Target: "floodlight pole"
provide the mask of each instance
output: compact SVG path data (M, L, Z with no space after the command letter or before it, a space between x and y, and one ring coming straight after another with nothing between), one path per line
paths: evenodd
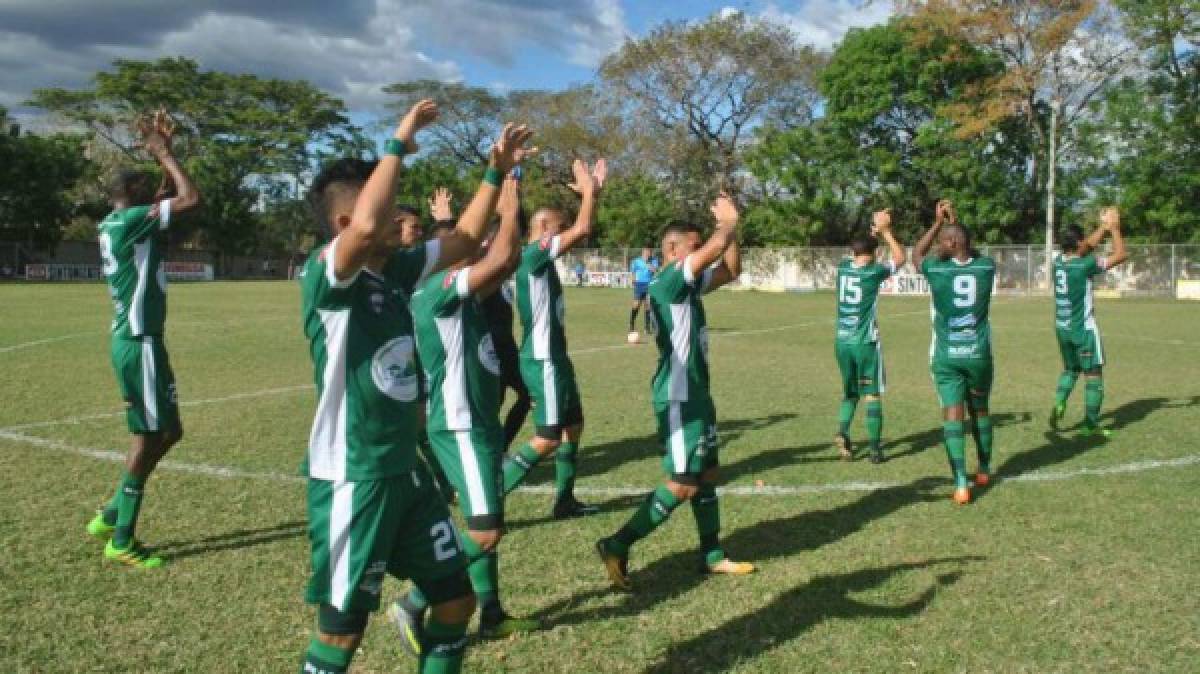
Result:
M1047 200L1045 246L1045 276L1048 288L1052 287L1052 266L1054 237L1057 160L1057 137L1058 117L1061 106L1061 100L1055 96L1051 103L1051 115L1050 124L1047 186Z

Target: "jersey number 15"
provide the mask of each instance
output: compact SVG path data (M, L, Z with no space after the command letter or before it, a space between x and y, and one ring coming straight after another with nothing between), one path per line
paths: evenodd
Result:
M853 276L841 276L839 286L839 302L850 304L857 304L861 302L862 298L862 290L860 284L860 278Z

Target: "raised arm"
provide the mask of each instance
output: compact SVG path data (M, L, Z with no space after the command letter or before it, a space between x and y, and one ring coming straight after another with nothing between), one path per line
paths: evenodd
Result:
M957 220L951 202L947 200L940 200L935 209L935 221L914 246L912 263L920 271L922 261L931 248L943 224L948 221L954 224Z
M170 214L182 213L193 209L200 204L200 195L193 182L172 153L171 144L176 125L165 109L159 109L151 119L143 118L138 120L138 129L141 134L143 147L152 155L162 168L164 173L163 180L160 190L165 190L173 183L175 190L175 195L167 200Z
M906 261L906 255L903 246L897 241L891 228L892 221L890 208L873 213L872 233L877 237L882 239L888 245L894 270L898 272Z
M515 164L517 155L533 133L523 125L517 126L510 123L505 125L496 144L492 147L484 179L470 203L460 216L455 230L441 239L441 249L440 258L433 269L442 269L476 253L482 241L488 222L499 198L501 178L509 173Z
M453 223L453 211L451 205L451 194L448 188L443 186L435 189L433 196L428 199L428 203L433 220L440 225L444 223Z
M720 263L714 270L705 291L711 291L734 281L741 275L741 263L740 248L735 235L725 250Z
M385 231L385 222L394 202L404 154L416 152L415 134L436 119L438 112L436 104L428 98L415 104L401 120L393 135L394 144L389 140L389 148L368 179L356 201L350 224L338 236L334 251L333 268L336 279L348 279L361 268Z
M1104 210L1101 215L1102 228L1110 232L1113 240L1113 249L1111 254L1106 257L1105 269L1110 270L1126 261L1128 256L1120 225L1120 217L1118 209L1114 207L1109 207Z
M560 255L586 239L591 234L598 195L602 188L607 175L606 159L599 159L593 167L589 168L585 162L577 159L573 163L574 182L569 187L581 196L581 203L576 220L573 226L560 234L558 251Z
M519 242L519 182L510 175L503 183L497 209L501 219L500 226L485 256L478 262L470 267L467 283L470 293L489 297L514 270L519 260L520 247Z
M738 221L738 212L733 200L723 191L710 208L716 221L716 228L706 243L687 257L689 267L688 271L693 278L700 278L705 271L724 255L727 249L736 242L736 228ZM738 270L740 273L740 254L737 261Z

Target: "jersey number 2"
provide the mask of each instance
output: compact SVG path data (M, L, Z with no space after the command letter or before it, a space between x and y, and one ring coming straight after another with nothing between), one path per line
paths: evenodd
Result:
M433 525L430 530L430 534L433 539L434 556L437 561L443 561L454 557L458 552L458 544L452 524L447 520L443 520Z
M859 278L854 276L842 276L840 279L839 302L850 304L858 304L862 298L862 292Z
M966 308L975 306L977 291L977 282L975 276L965 275L954 277L953 285L955 295L954 300L955 307Z

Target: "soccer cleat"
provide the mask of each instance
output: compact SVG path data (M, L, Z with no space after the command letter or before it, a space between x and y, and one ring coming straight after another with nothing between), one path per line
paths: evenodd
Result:
M959 505L965 505L970 503L971 499L970 488L963 486L965 487L958 487L954 490L953 497L954 502Z
M115 525L109 525L104 521L102 511L97 511L95 517L86 524L86 532L93 537L106 542L111 539L115 531Z
M883 463L885 459L882 451L872 451L869 458L870 463L878 465Z
M515 634L527 634L541 629L542 625L539 620L531 618L515 618L502 611L498 619L480 620L479 631L480 638L487 639L497 639L506 638Z
M840 459L847 461L851 460L853 456L853 445L848 435L841 433L837 433L834 438L834 443L839 453Z
M128 566L151 569L163 566L164 560L160 557L152 553L139 542L134 539L127 548L117 548L111 539L106 544L104 551L105 558Z
M588 516L598 513L599 509L597 506L583 503L579 501L573 496L569 496L555 501L552 512L553 519L560 520Z
M1066 402L1056 403L1052 410L1050 418L1052 429L1057 430L1059 426L1059 423L1065 415L1066 409Z
M982 468L974 475L974 482L976 486L983 487L989 485L991 479L988 471Z
M595 548L605 567L609 579L616 588L630 592L633 588L632 583L628 576L628 557L610 553L606 544L607 539L600 539L595 543Z
M1091 437L1098 437L1103 439L1107 439L1112 437L1114 433L1112 429L1096 427L1085 427L1080 431L1080 437L1086 438Z
M424 611L414 611L405 607L402 601L395 601L389 607L387 613L388 618L396 627L400 634L401 645L404 650L415 657L420 658L422 651L422 637L424 617Z
M710 574L733 575L747 575L756 571L756 567L752 563L746 562L736 562L729 559L723 559L714 565L704 564L704 572Z

